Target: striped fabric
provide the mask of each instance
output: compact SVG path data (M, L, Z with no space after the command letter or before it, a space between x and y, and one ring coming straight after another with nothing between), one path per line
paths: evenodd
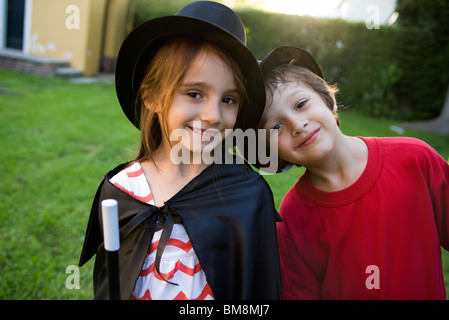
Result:
M197 257L183 225L179 224L175 224L169 241L163 253L160 265L160 271L163 278L155 271L155 260L157 247L162 230L154 233L153 239L134 289L131 299L138 300L210 300L214 299L213 293L206 279L206 276L200 265ZM138 200L154 205L152 194L142 169L139 163L134 163L133 165L121 171L110 180L114 185ZM170 282L178 285L167 283L164 279Z

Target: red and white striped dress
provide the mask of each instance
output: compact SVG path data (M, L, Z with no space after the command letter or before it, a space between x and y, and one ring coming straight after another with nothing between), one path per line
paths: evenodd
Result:
M163 253L160 264L160 270L163 280L155 270L155 263L156 251L162 230L154 233L151 245L144 262L140 275L137 280L131 299L142 300L210 300L214 299L213 293L207 281L206 276L199 263L198 259L183 225L179 224L175 224L169 241ZM154 205L152 194L142 169L139 163L135 163L131 166L126 168L110 179L113 184L133 197L141 201ZM164 279L170 281L178 284L178 286L167 283Z

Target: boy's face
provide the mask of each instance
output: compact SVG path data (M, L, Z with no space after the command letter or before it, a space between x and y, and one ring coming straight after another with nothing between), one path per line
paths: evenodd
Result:
M331 155L330 151L334 148L334 142L339 129L333 114L336 110L336 104L334 110L330 110L318 94L308 86L301 83L290 82L279 85L273 93L271 105L266 105L261 121L262 128L267 129L274 129L271 134L278 135L278 146L279 158L294 164L301 165L307 167L315 164L326 157ZM268 103L271 99L267 99Z

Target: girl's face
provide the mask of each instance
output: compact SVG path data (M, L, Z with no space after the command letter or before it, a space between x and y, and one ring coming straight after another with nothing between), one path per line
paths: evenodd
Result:
M264 129L274 129L270 135L277 135L278 139L278 146L279 158L294 164L302 165L306 167L316 164L325 157L329 156L335 144L335 139L339 129L333 114L336 110L336 104L332 112L319 95L312 89L308 86L301 83L287 82L280 85L273 91L272 104L266 106L262 117L261 124Z
M235 125L241 99L234 78L232 70L218 57L211 53L202 52L198 55L182 80L174 96L172 104L168 112L168 119L167 123L171 136L176 129L176 136L179 143L192 152L201 152L205 146L215 146L225 138L225 129L232 129Z

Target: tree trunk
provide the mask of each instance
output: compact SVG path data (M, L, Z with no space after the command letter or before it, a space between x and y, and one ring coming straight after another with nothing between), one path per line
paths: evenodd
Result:
M443 108L441 113L439 117L440 118L444 118L449 121L449 86L447 91L445 100ZM449 127L449 123L448 121L448 125Z
M405 123L400 126L405 128L424 131L435 132L444 135L449 135L449 85L448 88L443 108L440 114L437 118L427 121L416 122L410 123Z

